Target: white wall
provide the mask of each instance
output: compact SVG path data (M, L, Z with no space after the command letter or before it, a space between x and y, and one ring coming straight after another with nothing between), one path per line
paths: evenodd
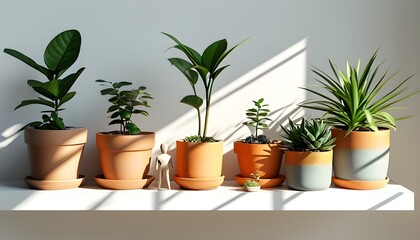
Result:
M183 0L125 1L83 0L61 1L0 0L0 50L6 47L20 50L40 62L46 44L56 33L74 27L82 33L82 53L72 70L85 65L86 69L74 88L78 93L63 115L67 124L88 127L89 137L81 168L83 174L91 177L101 172L95 146L95 132L107 130L106 100L99 95L99 88L93 81L99 78L115 81L126 80L145 85L151 90L155 99L148 119L141 118L144 128L158 133L158 142L170 142L196 131L194 115L187 106L177 102L190 91L189 86L178 71L165 60L177 53L173 50L164 52L173 43L159 32L164 31L171 33L192 46L201 50L210 42L226 37L231 45L249 37L253 38L238 48L226 61L232 65L216 82L215 100L210 131L225 140L224 174L229 178L238 172L235 157L232 153L232 141L247 134L247 129L242 127L236 132L243 117L243 111L252 104L251 100L263 96L276 112L273 118L282 120L295 110L293 105L305 97L305 93L296 87L313 82L312 75L307 70L310 64L327 70L327 56L342 66L347 58L354 63L360 57L365 60L380 46L380 59L387 59L384 65L394 71L404 66L401 77L416 73L420 67L420 14L420 1L386 1L382 0L362 1L286 1L216 0L207 2ZM419 211L387 213L332 213L279 212L257 213L159 213L18 213L4 212L0 214L0 239L25 239L33 232L40 238L50 231L49 237L42 239L68 239L72 236L95 236L112 240L118 232L124 232L124 239L143 239L148 236L200 239L223 238L229 230L229 235L244 239L262 238L327 239L337 238L346 239L418 239L420 235L418 224L420 218ZM20 101L32 97L33 93L26 83L26 79L42 77L24 64L5 54L0 54L0 168L0 179L21 179L30 173L22 137L9 138L7 129L18 124L39 119L40 107L12 110ZM405 103L411 109L402 112L417 116L399 123L397 132L393 132L390 173L389 177L416 192L420 191L419 162L413 150L420 146L415 136L419 135L420 94ZM155 229L158 222L162 222L166 230L146 233L146 230ZM417 74L410 85L414 89L420 89L419 78ZM274 123L270 135L274 137L281 121ZM187 230L186 224L191 224L191 230ZM185 223L179 222L178 217L182 217ZM67 222L72 227L64 227Z

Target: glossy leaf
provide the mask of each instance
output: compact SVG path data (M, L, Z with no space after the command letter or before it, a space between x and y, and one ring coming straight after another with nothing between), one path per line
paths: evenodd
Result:
M202 55L202 62L203 66L207 68L209 72L213 72L215 71L217 66L216 65L219 59L225 51L227 48L227 43L226 39L222 39L211 44L205 49Z
M54 74L50 72L50 70L42 66L37 64L35 61L23 54L18 51L11 49L6 48L5 50L4 48L4 52L20 60L28 65L33 68L37 70L43 74L49 79L52 79L53 75Z
M203 99L197 96L193 95L189 95L185 97L180 101L183 103L191 106L197 109L199 109L203 103Z
M68 30L59 34L51 40L44 52L44 61L48 68L52 71L59 76L74 63L77 59L80 51L81 45L81 37L80 33L76 30Z

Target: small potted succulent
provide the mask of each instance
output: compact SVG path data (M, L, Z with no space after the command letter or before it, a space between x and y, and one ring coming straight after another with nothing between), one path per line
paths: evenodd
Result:
M302 88L322 98L319 100L310 100L302 103L301 106L325 112L325 121L333 126L332 134L336 139L333 167L335 176L332 181L339 186L352 189L375 189L384 187L390 181L387 177L390 149L390 129L396 129L396 119L387 111L395 108L396 104L410 97L419 92L418 90L407 94L407 83L412 76L405 78L394 86L385 90L397 73L388 76L388 70L381 74L379 70L382 62L374 66L378 51L376 50L365 67L361 69L359 60L356 68L347 63L347 72L340 69L330 60L329 61L333 75L329 75L318 68L311 70L319 77L318 81L327 94L317 89Z
M260 177L256 174L251 174L252 179L247 180L243 185L243 187L244 191L251 192L255 192L260 190L261 188L259 181Z
M113 82L102 80L95 80L105 88L100 91L101 95L111 96L108 100L111 105L106 112L110 114L111 121L108 125L119 125L118 130L114 131L97 133L96 140L100 155L100 159L103 175L99 175L95 179L98 184L104 187L114 189L130 189L147 187L152 182L154 178L148 174L150 166L152 152L155 142L155 133L141 131L140 127L132 121L132 117L136 114L148 116L148 112L141 108L150 107L147 100L152 99L151 95L144 86L127 90L123 90L124 87L131 86L132 82Z
M219 40L209 45L202 54L182 43L175 37L167 33L162 33L174 41L176 45L172 47L179 50L188 58L169 58L169 62L173 65L185 76L192 88L193 94L183 97L181 102L192 107L197 111L198 127L197 135L186 137L176 142L177 169L177 173L174 177L175 182L183 188L199 190L216 188L223 183L224 177L222 174L223 142L207 135L212 94L215 81L222 71L226 69L229 65L219 66L223 61L239 44L229 49L228 44L226 39ZM200 97L196 88L200 78L204 88L204 98ZM204 122L202 124L201 112L201 108L204 103L205 107Z
M40 189L64 189L77 187L82 184L84 177L79 175L79 164L87 138L87 129L67 126L64 122L59 113L64 110L63 105L72 99L77 93L70 90L85 68L81 68L74 73L64 76L63 75L75 62L79 56L81 45L81 34L75 29L62 32L53 38L47 46L44 53L44 60L46 67L38 64L30 58L16 50L5 48L4 52L16 58L45 75L48 81L28 80L27 83L34 91L40 95L36 98L22 101L14 110L30 105L41 105L48 108L42 111L42 120L29 123L23 128L25 141L27 145L31 171L31 176L26 177L25 181L30 187Z
M308 121L302 118L301 123L297 124L289 119L289 128L281 127L284 132L284 144L287 149L285 153L286 181L289 188L299 190L323 190L330 187L332 174L333 149L335 140L332 136L329 126L321 119L312 119L312 121Z
M236 176L236 181L240 184L252 174L258 174L262 181L260 183L262 187L274 187L280 185L285 180L284 176L280 176L279 173L282 160L283 152L280 141L272 141L265 135L259 134L259 130L265 129L269 128L266 122L272 120L267 117L270 111L267 107L270 105L264 103L264 98L260 98L259 100L253 101L254 107L246 110L247 121L242 124L254 129L254 133L242 140L234 142L234 151L237 155L238 163L241 173Z

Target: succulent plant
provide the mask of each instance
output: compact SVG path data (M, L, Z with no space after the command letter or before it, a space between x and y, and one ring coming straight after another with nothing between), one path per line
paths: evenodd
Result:
M246 126L255 128L255 135L252 135L246 138L243 142L247 143L266 144L270 143L270 139L267 136L263 135L258 135L258 130L261 129L265 129L269 128L265 121L269 121L272 120L267 117L268 113L269 115L270 110L265 107L269 106L268 104L264 104L264 98L260 98L257 102L253 100L255 107L246 110L246 115L249 120L245 122L243 122L243 125L247 125Z
M332 150L334 146L335 138L332 138L330 128L328 124L324 123L323 119L312 119L311 123L307 120L305 128L304 142L306 143L307 147L310 151L327 151Z
M287 148L292 151L327 151L331 150L334 146L335 138L332 138L330 129L328 124L324 123L323 119L312 119L312 121L308 121L303 118L299 124L294 123L289 117L289 123L290 127L287 129L281 126L284 132L283 137L285 138L284 143Z

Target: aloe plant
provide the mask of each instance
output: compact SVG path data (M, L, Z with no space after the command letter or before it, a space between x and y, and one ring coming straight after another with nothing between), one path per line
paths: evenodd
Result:
M308 121L303 118L299 124L294 123L289 117L289 129L282 126L281 127L284 132L283 137L285 138L284 143L287 149L294 151L310 151L314 152L323 151L328 151L332 150L334 146L335 138L332 137L329 125L325 123L323 119L312 119L312 121Z
M76 30L67 30L54 37L47 46L44 53L44 60L46 67L38 64L32 59L16 50L5 48L4 52L18 59L45 75L48 81L44 82L36 80L28 80L27 84L42 97L22 101L15 109L15 110L25 106L36 104L49 107L51 109L40 112L49 114L42 114L42 121L35 121L30 123L25 126L31 126L37 129L61 130L66 129L63 119L59 116L59 112L66 109L62 108L63 104L71 100L76 95L76 91L69 91L73 85L85 68L81 68L76 72L65 77L61 76L74 64L78 57L81 46L81 34Z
M126 134L131 135L140 134L141 130L131 119L134 114L141 114L145 116L149 116L148 112L142 109L139 109L140 106L149 107L147 100L152 98L151 94L146 91L146 87L142 86L129 90L121 90L121 88L132 85L132 83L124 81L120 82L111 82L100 79L95 81L105 88L100 91L101 95L107 95L112 96L108 100L111 104L106 113L111 113L110 118L113 119L108 125L119 125L119 133L126 135Z
M270 110L266 107L270 105L264 103L264 98L260 98L259 100L255 101L253 100L254 105L255 107L246 110L246 115L249 121L243 122L243 126L244 125L255 128L255 135L248 136L244 141L244 142L249 143L254 143L265 144L270 143L270 139L267 136L263 135L258 135L258 130L265 129L269 128L265 121L269 121L272 120L267 117L270 112Z
M334 125L339 128L346 129L347 134L354 130L363 130L378 131L379 127L396 129L396 121L405 118L395 118L387 111L394 107L394 105L410 97L419 92L407 93L407 82L412 76L405 78L389 91L384 91L384 87L392 80L398 72L388 75L388 70L381 74L379 74L380 63L375 66L374 65L379 50L376 50L363 70L360 69L360 60L355 68L347 62L346 73L340 69L329 59L329 64L333 73L332 76L317 68L311 70L320 78L316 79L321 85L329 94L325 94L318 90L307 88L302 88L305 90L321 97L321 100L312 100L304 102L300 105L306 108L313 109L325 112L327 116L325 119L327 123Z
M177 49L186 55L187 59L177 58L168 58L169 62L177 68L187 79L193 90L193 95L187 95L180 101L192 107L197 110L198 126L198 131L197 136L190 137L196 141L214 141L214 138L207 136L208 122L210 111L211 101L214 83L216 79L222 71L226 69L229 65L220 66L224 59L237 47L244 41L229 49L228 48L228 43L226 39L219 40L209 45L202 54L200 54L192 48L182 43L175 37L167 33L163 33L175 42L177 44L173 48ZM204 86L205 94L204 99L198 96L196 86L199 77L200 77ZM200 108L204 102L205 108L204 126L202 127L201 113ZM188 138L183 140L188 141Z

